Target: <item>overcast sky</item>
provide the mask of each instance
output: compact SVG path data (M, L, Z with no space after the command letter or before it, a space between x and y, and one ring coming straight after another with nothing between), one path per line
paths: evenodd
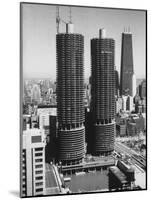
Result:
M133 44L133 48L134 70L137 78L145 78L146 62L146 19L144 11L123 10L113 9L93 8L81 7L72 7L72 20L74 24L74 32L84 35L84 58L85 78L88 78L90 74L90 40L95 37L99 36L99 28L105 28L107 37L115 39L115 65L120 74L121 50L121 34L124 30L124 27L130 27L132 34ZM23 4L22 11L23 43L23 78L50 78L55 79L56 75L56 6L49 5L27 4ZM69 21L69 7L64 6L60 6L60 17L65 21ZM65 32L65 24L60 24L60 32Z

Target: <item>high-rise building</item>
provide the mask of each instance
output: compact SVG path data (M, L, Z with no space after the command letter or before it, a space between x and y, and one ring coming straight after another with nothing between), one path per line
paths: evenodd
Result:
M137 135L136 123L134 122L128 121L127 124L127 134L128 138L129 136L133 136L132 137Z
M127 111L127 96L122 96L122 109L123 111Z
M45 191L45 144L46 146L45 140L44 131L39 129L28 129L24 131L23 130L23 135L22 154L21 159L22 157L21 166L21 195L22 197L31 196L43 195Z
M48 114L40 114L39 117L39 128L44 129L45 134L47 142L49 142L50 134L50 115Z
M56 120L57 109L56 106L52 105L39 105L37 110L37 114L39 117L39 128L45 129L44 130L46 138L45 156L46 159L44 160L48 163L49 163L56 158L57 146L56 142L56 138L57 134L56 133L56 129L57 125Z
M139 86L139 96L142 98L140 99L146 98L146 80L143 80Z
M117 114L122 110L123 106L123 99L121 97L117 97L119 98L116 98L116 114Z
M133 76L134 72L133 65L133 57L132 40L132 34L129 32L123 32L122 35L122 39L121 56L121 66L120 83L120 95L128 95L133 96Z
M135 97L136 93L136 87L137 89L136 84L136 76L137 75L133 74L132 79L132 97Z
M120 88L119 81L119 74L117 70L115 70L115 95L118 96L119 96L119 86Z
M105 31L103 28L100 32L100 38L95 38L91 40L91 51L92 79L92 84L91 93L92 97L91 102L91 108L94 133L94 148L93 153L97 155L107 155L111 153L114 149L115 124L115 82L114 59L115 43L114 39L110 39L105 37Z
M83 100L84 96L84 72L83 61L84 55L83 57L84 51L84 38L81 34L77 34L73 33L73 25L70 21L70 23L66 24L66 33L57 33L56 37L57 49L57 106L58 128L58 139L59 137L58 144L58 159L64 164L71 164L78 163L83 160L84 155L85 133L84 120L85 122L84 115L84 104Z
M127 111L131 112L131 111L135 110L133 102L133 97L129 95L125 96L124 95L120 98L122 98L122 110L126 112Z
M22 122L23 126L23 130L26 130L29 126L31 129L31 115L23 115L23 121Z
M34 84L32 89L31 92L31 97L32 103L36 103L39 104L41 99L41 94L39 85L35 84Z
M123 94L122 99L122 110L126 112L127 111L131 112L131 111L135 110L134 107L133 101L133 97L129 95L125 96Z
M116 126L116 136L118 136L123 137L121 136L126 136L126 124L121 122L119 123L117 123Z
M126 104L126 110L131 112L131 111L135 110L133 102L133 97L132 97L128 95L127 97Z

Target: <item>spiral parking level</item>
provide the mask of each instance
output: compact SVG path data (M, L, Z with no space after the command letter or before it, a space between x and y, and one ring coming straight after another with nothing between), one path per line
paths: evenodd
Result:
M84 156L84 150L85 134L85 130L84 126L79 128L68 130L59 130L59 160L63 162L62 163L75 164L83 160L81 160Z
M101 125L94 125L94 131L95 135L94 142L95 143L94 150L94 154L97 155L109 155L114 149L115 127L115 122L113 122L113 123Z

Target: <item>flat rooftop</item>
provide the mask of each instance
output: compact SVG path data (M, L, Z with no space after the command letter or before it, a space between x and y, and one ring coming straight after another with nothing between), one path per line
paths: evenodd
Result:
M113 166L109 168L112 173L120 180L120 182L124 184L125 183L127 183L126 177L123 172L121 172L119 168L115 166Z

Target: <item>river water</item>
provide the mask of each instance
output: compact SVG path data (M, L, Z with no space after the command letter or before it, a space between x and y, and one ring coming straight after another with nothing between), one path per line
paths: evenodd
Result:
M66 182L65 185L67 187L73 192L75 193L82 192L91 192L97 190L104 190L109 188L108 174L107 170L103 170L103 171L90 172L85 174L77 175L74 174L70 176L71 180L70 182ZM69 178L69 175L68 176Z

